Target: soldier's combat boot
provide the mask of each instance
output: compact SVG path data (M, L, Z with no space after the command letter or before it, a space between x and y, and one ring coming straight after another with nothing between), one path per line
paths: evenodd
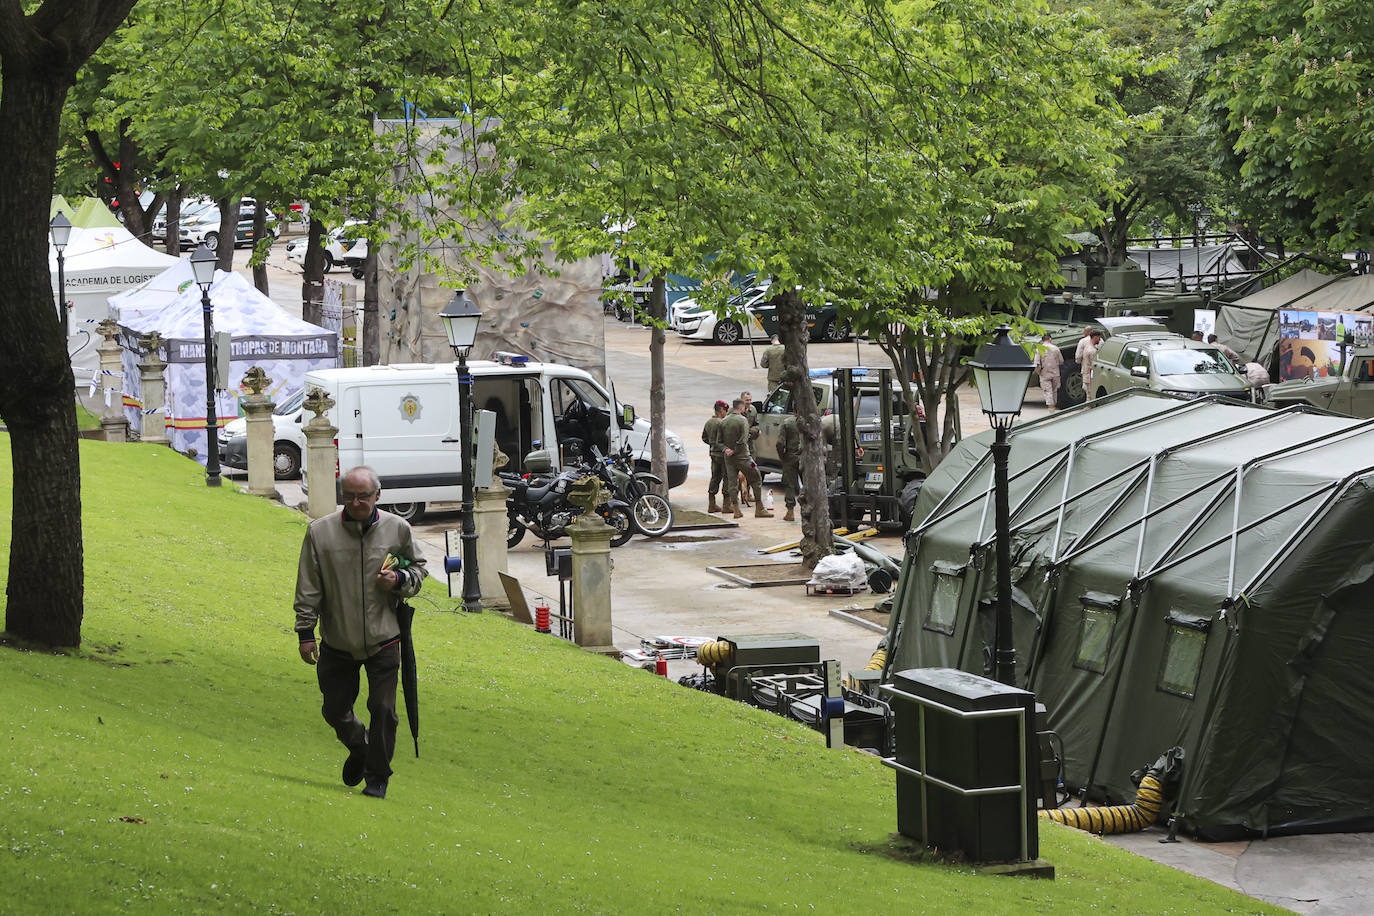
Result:
M708 508L708 513L718 513L723 511L721 506L717 503L716 494L708 494L709 503Z
M761 499L756 498L755 503L755 517L764 518L772 518L774 515L773 511L765 508Z
M724 510L732 513L734 518L740 518L744 516L738 501L731 501Z
M793 506L788 506L785 514L783 520L788 521L795 521L795 515Z

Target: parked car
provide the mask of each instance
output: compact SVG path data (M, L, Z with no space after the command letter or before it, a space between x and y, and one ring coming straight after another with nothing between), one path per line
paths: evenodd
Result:
M1251 400L1251 384L1243 372L1229 361L1216 347L1173 334L1166 336L1153 332L1120 334L1102 344L1094 364L1092 385L1096 398L1134 387L1148 388L1170 394L1193 398L1211 395L1221 395Z
M769 297L771 283L766 281L750 287L730 299L724 317L701 306L677 311L675 315L676 327L680 336L690 339L705 340L727 345L742 340L766 341L778 331L776 297ZM811 341L841 342L848 339L852 334L849 320L839 317L836 307L829 303L821 306L806 305L806 319Z
M366 225L362 220L348 220L344 226L333 229L327 234L324 255L324 270L327 274L336 266L343 265L347 266L355 279L362 279L365 263L369 250L369 243L366 236L348 237L347 227ZM291 239L286 246L286 256L289 261L303 265L308 245L308 237L302 236Z
M219 208L213 200L198 198L184 204L178 221L180 249L185 250L195 248L204 243L214 250L218 248L221 216ZM258 203L251 198L244 198L240 204L239 219L235 234L235 247L251 246L254 242L254 221ZM267 210L267 231L275 239L279 234L276 215ZM154 221L153 230L155 236L166 236L165 214Z
M272 417L274 432L273 455L274 478L278 480L294 479L300 476L306 441L302 428L304 388L285 399L274 409ZM219 429L218 437L221 465L244 471L247 467L247 433L246 418L237 418Z

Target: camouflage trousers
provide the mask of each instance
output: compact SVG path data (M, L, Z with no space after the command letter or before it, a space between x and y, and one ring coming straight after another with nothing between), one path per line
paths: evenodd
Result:
M762 478L752 459L745 455L736 454L725 458L725 471L724 488L725 498L731 502L738 502L739 494L738 475L743 474L756 500L762 500Z

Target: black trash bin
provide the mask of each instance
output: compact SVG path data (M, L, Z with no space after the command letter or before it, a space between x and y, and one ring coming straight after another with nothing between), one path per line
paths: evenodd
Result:
M1038 858L1035 779L1038 755L1034 743L1034 694L979 676L950 668L901 670L882 688L893 709L896 755L883 761L895 769L899 833L946 852L961 852L972 862L1030 861Z

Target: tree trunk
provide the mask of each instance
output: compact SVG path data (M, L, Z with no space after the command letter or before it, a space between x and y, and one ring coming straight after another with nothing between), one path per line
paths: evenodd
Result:
M311 216L308 225L308 237L306 254L303 264L302 293L302 316L305 321L322 326L323 308L324 251L323 242L325 233L323 223Z
M164 241L166 253L178 257L180 256L179 225L183 195L182 185L177 184L168 194L166 202L166 233Z
M227 273L232 271L235 238L239 219L241 197L238 192L220 199L219 208L221 218L218 232L217 261L217 269Z
M364 289L362 315L359 320L360 325L356 330L361 342L361 365L368 366L376 365L379 361L379 336L378 317L379 295L378 272L378 246L369 239L368 254L364 263ZM374 213L373 223L377 218Z
M74 405L74 379L51 286L47 257L48 214L53 184L59 120L69 82L36 65L32 73L6 62L0 105L0 151L8 165L0 174L0 276L6 277L6 294L0 298L0 317L7 332L0 336L0 416L8 427L13 470L12 513L5 628L13 636L54 646L80 645L84 595L80 473Z
M802 446L800 465L801 491L798 498L802 530L801 549L803 564L812 569L820 559L834 552L824 455L825 447L817 405L810 392L807 346L809 332L806 322L804 303L794 288L782 294L778 301L779 338L785 349L783 383L789 386ZM852 448L854 444L837 442L835 448Z
M668 497L668 486L666 442L666 391L664 357L666 334L665 330L667 313L666 298L666 278L662 273L653 277L648 308L648 316L652 319L650 345L650 416L651 472L662 481L661 495Z
M264 202L258 201L253 222L254 255L251 261L254 285L257 290L270 298L270 289L265 256L259 261L257 253L268 249L259 247L267 236L267 208Z

